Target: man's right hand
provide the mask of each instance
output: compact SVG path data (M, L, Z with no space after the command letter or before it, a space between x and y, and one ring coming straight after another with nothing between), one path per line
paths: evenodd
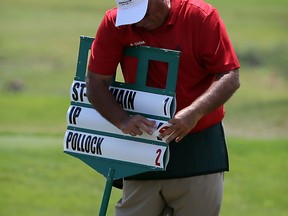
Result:
M157 126L155 121L149 120L142 116L137 114L137 115L132 116L128 116L128 117L122 120L122 124L120 126L120 130L125 134L129 134L133 136L142 135L144 131L145 132L148 134L152 135L155 130Z

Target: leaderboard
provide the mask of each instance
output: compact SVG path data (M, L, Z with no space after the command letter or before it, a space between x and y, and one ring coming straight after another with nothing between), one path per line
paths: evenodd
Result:
M174 113L175 101L173 96L162 95L130 89L110 86L111 93L115 96L115 100L128 112L132 115L135 114L142 114L149 117L156 122L157 127L152 135L150 135L144 132L142 136L133 137L124 133L104 118L93 107L87 97L86 82L74 80L71 86L70 93L70 97L71 103L66 114L67 130L64 139L64 151L67 152L87 155L96 157L122 161L144 165L159 169L165 169L169 158L167 150L168 146L164 141L158 138L159 133L163 128L167 127L167 121L164 119L170 119Z
M106 176L110 169L116 170L113 178L120 178L143 172L161 170L165 170L169 160L169 145L163 140L159 139L159 134L169 126L168 120L172 118L175 113L176 107L176 99L175 92L179 58L180 52L176 51L142 46L125 48L124 55L135 57L138 59L138 67L136 73L136 82L133 84L120 83L115 81L109 88L110 92L115 98L119 105L131 115L140 114L151 120L155 121L157 126L152 135L144 133L140 136L131 136L124 133L108 121L97 112L89 101L87 97L86 77L88 57L91 45L94 39L89 37L81 36L76 74L70 88L70 104L67 111L66 118L67 128L65 133L63 142L64 152L78 158L97 171ZM149 60L168 62L167 81L166 89L158 89L145 86L148 70Z

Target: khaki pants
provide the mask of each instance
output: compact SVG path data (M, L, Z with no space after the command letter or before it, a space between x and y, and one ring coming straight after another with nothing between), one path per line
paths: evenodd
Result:
M165 216L169 215L180 216L218 216L219 214L222 200L223 188L223 173L218 173L186 178L166 180L147 180L143 181L137 180L128 180L124 181L123 190L123 194L116 207L115 215L118 216Z

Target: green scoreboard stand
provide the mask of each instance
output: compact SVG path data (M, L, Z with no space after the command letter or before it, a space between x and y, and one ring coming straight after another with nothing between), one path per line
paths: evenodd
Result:
M149 171L154 171L165 170L169 159L169 146L162 140L158 138L159 133L169 125L167 122L174 114L176 109L175 92L180 52L171 50L142 46L130 47L125 49L124 54L138 59L138 65L136 75L136 81L133 85L114 81L109 87L117 102L131 115L140 114L149 119L156 121L157 127L152 136L143 132L143 135L134 137L123 133L99 114L88 101L86 93L86 80L87 65L90 48L94 38L81 36L76 74L70 90L70 98L71 102L67 112L67 129L63 141L64 152L81 160L92 168L106 177L106 184L99 215L105 215L110 197L113 180ZM168 69L166 85L166 89L160 89L145 86L148 72L148 65L150 60L164 62L168 62Z

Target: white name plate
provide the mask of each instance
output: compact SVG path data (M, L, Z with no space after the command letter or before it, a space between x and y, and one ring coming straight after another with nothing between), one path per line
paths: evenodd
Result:
M153 145L148 143L138 142L133 140L129 140L119 139L108 136L104 136L91 133L88 133L71 130L67 130L65 134L64 141L64 152L68 152L87 155L100 158L105 158L115 160L122 161L144 165L152 167L159 169L165 169L169 159L169 145Z
M110 86L110 92L114 95L117 102L127 111L145 114L150 115L154 115L160 117L170 118L174 115L175 111L175 98L171 96L145 92L136 90L129 89L118 87ZM71 101L79 103L91 104L88 100L87 95L86 83L81 81L73 81L70 91L70 97Z
M80 128L109 133L112 137L114 133L115 134L123 136L131 136L127 134L125 134L115 126L108 121L99 113L94 109L92 108L83 107L71 105L69 108L66 116L67 126ZM153 127L153 134L151 135L144 132L141 136L136 136L135 138L143 139L147 140L151 140L161 142L165 142L158 138L159 134L159 131L163 130L163 127L166 126L167 122L153 119L149 119L155 121L157 126L155 129Z

